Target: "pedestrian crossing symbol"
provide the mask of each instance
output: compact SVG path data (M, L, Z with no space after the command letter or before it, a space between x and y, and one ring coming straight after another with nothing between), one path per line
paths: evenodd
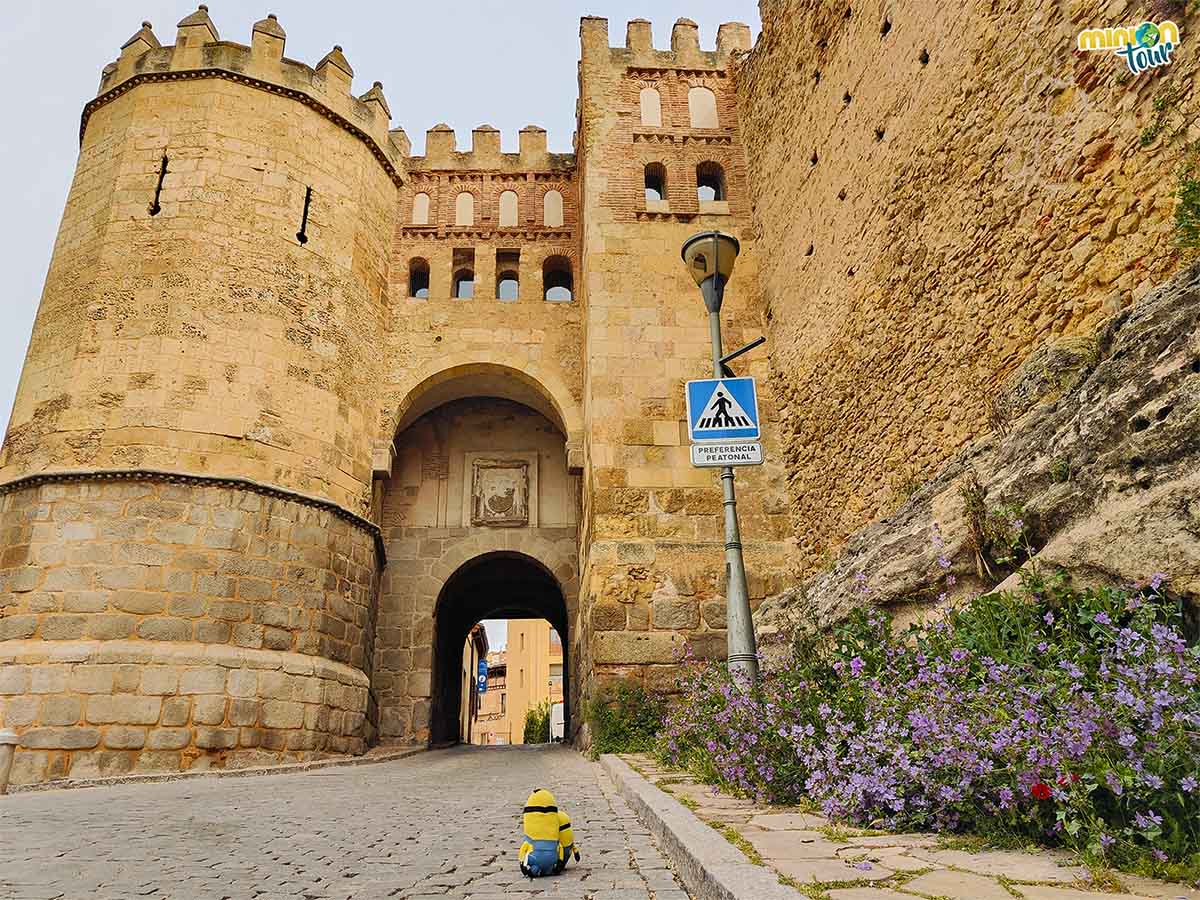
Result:
M759 418L755 382L752 377L695 380L686 382L686 399L690 437L691 441L757 440L760 436Z

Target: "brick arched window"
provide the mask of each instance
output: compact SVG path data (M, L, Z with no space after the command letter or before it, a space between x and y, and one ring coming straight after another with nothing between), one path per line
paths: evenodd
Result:
M426 193L422 192L415 195L413 200L412 209L411 224L416 225L426 225L429 223L430 201L430 196Z
M462 192L457 195L455 203L455 224L459 226L469 226L474 224L474 195L469 192Z
M472 299L474 295L475 281L475 276L473 270L468 268L463 268L455 271L453 282L453 297L457 299Z
M640 105L640 123L645 126L658 127L662 126L661 105L661 98L657 89L650 87L641 89L639 97Z
M502 228L516 227L518 223L518 196L513 190L507 190L501 193L499 200L498 226Z
M700 202L722 201L727 199L725 175L721 166L715 162L707 161L700 163L697 167L697 195Z
M563 225L563 197L557 190L551 190L544 195L543 204L543 220L546 228L557 228Z
M430 278L428 262L422 258L412 258L409 265L409 296L415 298L428 298L429 294Z
M701 86L689 88L688 97L690 123L692 128L698 128L713 129L719 127L715 94L709 88Z
M543 264L543 292L545 300L563 302L573 300L573 274L570 260L566 256L556 255L547 258Z
M645 199L647 203L658 202L667 200L667 176L665 166L658 162L653 162L646 165L644 171L644 181Z

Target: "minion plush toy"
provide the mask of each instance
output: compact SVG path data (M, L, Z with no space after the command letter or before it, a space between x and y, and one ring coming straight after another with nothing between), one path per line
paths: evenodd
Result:
M518 853L521 872L529 878L558 874L564 869L572 855L577 863L581 856L575 843L569 816L559 810L554 795L545 789L536 789L527 799L523 815L523 842Z

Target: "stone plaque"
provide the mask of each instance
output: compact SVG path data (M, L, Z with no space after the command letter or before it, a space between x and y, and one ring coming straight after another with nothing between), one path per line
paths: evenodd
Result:
M477 458L472 461L471 524L477 526L521 527L530 524L529 506L530 490L529 461L524 459L505 459Z

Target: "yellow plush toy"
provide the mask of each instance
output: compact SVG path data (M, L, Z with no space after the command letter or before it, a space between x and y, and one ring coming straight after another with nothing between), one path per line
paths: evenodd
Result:
M574 843L574 837L569 816L559 810L554 795L545 789L536 789L529 797L524 808L523 819L523 841L519 853L519 860L522 873L531 878L561 873L572 856L577 862L580 858L579 850Z

